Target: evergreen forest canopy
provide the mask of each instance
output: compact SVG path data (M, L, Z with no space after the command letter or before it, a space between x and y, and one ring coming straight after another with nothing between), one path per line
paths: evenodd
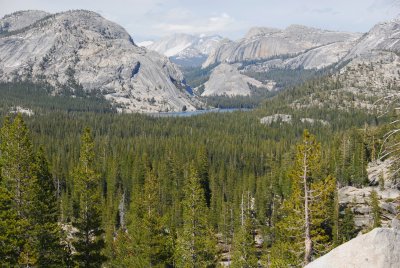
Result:
M131 115L117 114L100 99L90 96L82 96L77 98L47 97L46 101L29 101L42 93L34 91L42 87L25 84L4 84L0 86L2 115L0 143L0 263L5 267L178 267L215 267L231 253L233 267L256 267L260 263L266 267L300 267L353 237L356 233L350 210L343 214L338 213L337 186L364 186L367 181L366 167L368 162L377 158L386 128L375 115L355 110L344 111L316 109L294 110L284 103L319 89L324 85L326 91L337 86L327 83L321 78L290 89L269 100L257 110L227 114L208 114L186 118L157 118L136 114ZM260 123L260 118L266 115L285 112L295 115L292 125L276 122L268 126ZM27 107L35 111L35 116L8 115L9 108L17 105ZM330 121L329 125L303 123L298 119L304 116ZM263 242L256 242L254 237L261 237Z

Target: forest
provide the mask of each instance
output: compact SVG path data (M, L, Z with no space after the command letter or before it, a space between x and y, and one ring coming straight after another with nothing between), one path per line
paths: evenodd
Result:
M356 235L352 212L338 213L337 188L348 185L361 186L366 185L366 167L368 162L377 159L388 119L354 110L343 111L311 109L295 111L282 103L319 88L325 82L320 79L296 87L268 100L258 109L242 112L207 114L183 118L172 117L160 118L137 114L118 114L102 100L91 96L69 98L66 106L62 96L48 96L46 101L29 102L30 96L41 96L34 91L44 86L24 84L1 84L0 179L0 263L2 267L220 267L231 256L231 267L300 267ZM260 123L260 117L279 112L294 112L294 124L273 123L267 126ZM34 116L7 113L12 105L21 105L36 111ZM330 125L303 123L297 119L303 116L329 120ZM311 246L304 250L304 236Z

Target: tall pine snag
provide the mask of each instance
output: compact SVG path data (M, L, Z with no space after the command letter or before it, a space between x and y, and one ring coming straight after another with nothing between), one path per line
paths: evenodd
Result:
M216 263L216 240L210 227L208 221L208 209L206 203L204 190L197 172L192 163L189 168L189 174L186 183L183 188L184 198L182 202L183 210L183 224L182 228L178 233L177 242L175 252L175 261L176 267L215 267Z
M94 143L90 129L86 128L81 138L81 145L79 162L73 172L75 199L77 206L77 214L72 223L73 226L78 230L76 234L76 240L72 243L77 253L73 256L78 267L100 267L106 259L102 252L105 245L103 237L104 232L102 228L101 209L100 175L94 170L95 162Z

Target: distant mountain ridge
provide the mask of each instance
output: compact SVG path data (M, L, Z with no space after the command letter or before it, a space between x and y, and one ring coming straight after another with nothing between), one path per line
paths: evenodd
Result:
M202 35L199 36L187 34L174 34L172 35L166 36L156 41L147 42L143 42L143 46L149 49L157 52L170 58L172 61L184 66L200 66L205 60L212 51L217 47L219 43L223 38L218 35L214 35L210 36Z
M304 52L311 49L334 43L353 41L359 38L361 34L354 33L338 32L324 30L298 25L292 25L283 30L271 28L259 27L251 28L248 32L245 37L237 41L224 42L210 54L207 60L203 65L203 68L217 63L224 62L231 63L249 60L257 60L269 58L273 56L286 55L292 55Z
M398 83L395 77L398 73L398 59L400 51L400 18L385 22L379 23L365 34L329 31L298 25L292 25L283 30L273 28L257 27L250 29L244 37L237 41L223 40L203 64L203 69L220 64L230 64L237 67L243 75L249 75L253 77L262 77L271 71L278 70L314 70L333 69L347 74L339 76L347 85L346 79L357 85L376 89L380 92L385 86L392 88ZM219 95L226 95L226 91L223 87L215 88L210 88L214 83L208 83L209 91ZM211 78L214 72L218 73L220 77L224 77L220 70L215 70L211 71ZM371 65L362 69L359 65ZM379 63L382 68L376 68Z
M37 11L24 11L5 16L0 21L2 28L0 35L0 81L4 82L21 81L27 81L47 83L53 86L56 90L55 94L67 90L73 93L78 90L95 93L114 103L118 110L122 112L146 112L195 110L196 100L189 94L181 71L165 57L161 56L155 52L136 46L131 37L123 27L105 19L95 12L83 10L76 10L53 14Z

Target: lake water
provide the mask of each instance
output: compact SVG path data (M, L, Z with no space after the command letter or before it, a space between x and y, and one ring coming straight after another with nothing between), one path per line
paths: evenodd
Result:
M176 112L169 112L153 113L149 113L148 115L156 117L188 117L205 114L208 113L223 113L239 111L250 111L251 109L232 108L230 109L218 109L198 110L194 111Z

